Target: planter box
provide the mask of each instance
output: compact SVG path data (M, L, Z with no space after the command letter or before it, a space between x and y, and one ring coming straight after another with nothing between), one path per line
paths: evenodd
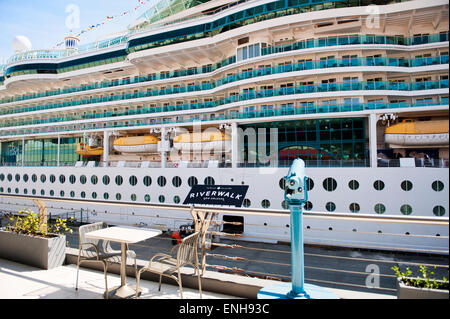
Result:
M0 258L2 258L33 266L44 269L50 269L62 265L65 259L66 237L65 235L55 235L55 237L49 238L45 238L32 236L5 231L4 229L0 229Z
M449 290L441 289L419 288L407 285L403 282L401 278L397 278L397 298L400 299L449 299ZM437 280L437 282L443 282L438 280Z

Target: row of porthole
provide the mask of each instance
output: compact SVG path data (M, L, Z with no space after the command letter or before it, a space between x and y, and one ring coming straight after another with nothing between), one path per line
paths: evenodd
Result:
M337 187L337 182L333 177L329 177L324 179L322 184L324 189L327 191L335 191ZM444 190L444 182L437 180L432 182L431 186L434 191L438 192ZM400 185L401 189L405 191L410 191L413 187L413 183L408 180L403 180ZM376 180L373 184L374 190L380 191L385 188L385 183L381 180ZM357 190L359 187L359 182L356 180L352 180L348 182L348 187L352 190ZM308 191L312 190L314 187L314 182L312 178L307 178L306 186ZM285 180L283 177L279 182L279 186L283 191L285 188Z
M433 208L433 214L437 216L441 216L445 215L445 207L438 205ZM400 207L400 212L404 215L408 215L412 214L412 206L405 204ZM375 214L383 214L386 210L385 206L381 203L377 203L374 207ZM360 205L357 203L350 203L349 208L350 212L357 213L360 211ZM325 209L329 212L333 212L336 210L336 206L332 201L325 204ZM264 199L261 203L261 207L268 209L271 204L268 199ZM313 204L308 200L304 205L304 209L308 211L312 210ZM251 199L245 198L242 205L247 208L251 207ZM176 195L173 198L173 202L177 204L181 201L180 196ZM161 195L157 198L160 203L165 203L165 195ZM105 201L110 199L109 193L105 192L102 196ZM131 201L137 201L137 195L133 193L130 197ZM284 209L288 209L289 207L285 200L281 204ZM116 193L115 198L118 200L122 200L122 196L120 193ZM146 194L143 201L150 202L150 195ZM92 192L91 197L95 200L98 196L97 192ZM86 192L82 191L80 194L80 198L86 198ZM60 197L64 197L66 192L62 189L59 194ZM75 192L70 190L69 196L73 198L75 197ZM55 196L54 190L49 190L49 196ZM45 190L41 189L40 194L41 196L45 196ZM32 194L36 196L37 192L36 189L32 189ZM0 186L0 193L4 193L4 188ZM29 190L24 189L23 194L27 195ZM19 194L19 189L15 187L15 193ZM7 188L7 193L11 193L11 188Z
M178 176L172 177L172 185L176 187L180 187L182 183L182 179ZM157 184L163 188L167 183L167 179L163 176L159 176L157 179ZM188 178L187 182L190 187L198 184L198 180L194 175ZM209 176L204 179L204 185L215 185L215 181L213 177ZM152 183L152 178L149 176L145 176L141 182L146 186L150 186ZM133 175L129 177L129 184L132 186L136 186L138 183L138 178ZM123 185L123 176L117 175L114 180L117 186ZM107 174L102 177L102 181L104 185L110 185L110 178ZM96 185L100 179L96 175L92 175L90 179L92 185ZM82 184L86 184L88 178L84 175L79 176L79 182ZM72 185L76 183L76 175L69 175L69 181ZM42 183L46 183L47 177L45 174L41 174L39 179ZM64 184L66 180L65 175L59 175L59 183ZM56 176L52 174L49 177L49 181L53 184L56 180ZM38 178L36 174L31 175L31 182L37 182ZM25 174L21 177L23 181L28 182L29 178L28 174ZM6 177L7 181L12 181L13 177L12 174L8 174ZM21 178L20 174L15 174L15 181L19 182ZM5 175L0 173L0 182L5 180Z

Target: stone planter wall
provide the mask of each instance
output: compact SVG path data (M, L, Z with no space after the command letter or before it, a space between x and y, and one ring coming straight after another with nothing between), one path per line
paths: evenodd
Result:
M420 288L405 285L401 279L402 278L398 278L397 283L397 298L400 299L449 299L449 290L438 289ZM440 283L442 281L436 280Z
M65 260L66 236L61 234L51 238L45 238L14 233L0 229L0 258L6 259L33 266L44 269L49 269L63 265Z

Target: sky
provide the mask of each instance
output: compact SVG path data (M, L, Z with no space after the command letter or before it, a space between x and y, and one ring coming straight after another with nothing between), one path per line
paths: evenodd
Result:
M126 29L126 27L154 4L158 0L0 0L0 64L4 64L8 58L13 55L12 42L15 37L20 35L28 38L32 45L32 50L47 49L52 49L70 33L68 26L72 27L73 33L77 34L83 30L87 30L89 26L108 21L108 22L85 33L80 36L80 46L95 41L100 38ZM115 15L119 16L109 21L106 17ZM77 21L79 21L79 28L73 27ZM131 10L129 14L121 16L121 14ZM79 12L78 19L75 11Z

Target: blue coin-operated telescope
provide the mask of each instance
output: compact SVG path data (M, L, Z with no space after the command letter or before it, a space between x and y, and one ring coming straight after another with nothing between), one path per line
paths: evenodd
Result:
M258 299L295 299L299 298L308 299L335 299L338 297L329 290L318 286L304 283L304 254L303 231L303 217L302 210L304 203L308 200L307 179L305 172L305 165L303 160L299 158L294 161L289 170L287 176L284 177L285 185L285 192L284 197L289 206L290 212L291 258L291 271L292 283L284 283L268 286L261 289L258 294Z

